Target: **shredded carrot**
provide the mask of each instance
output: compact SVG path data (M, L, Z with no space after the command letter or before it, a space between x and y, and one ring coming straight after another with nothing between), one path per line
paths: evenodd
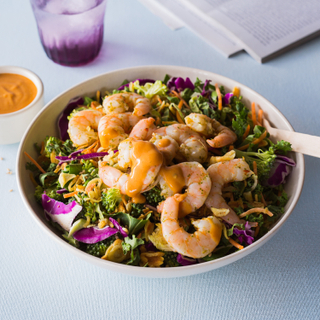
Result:
M88 146L88 144L83 144L85 145L82 145L78 147L77 146L77 151L83 149L83 148Z
M85 154L91 153L91 149L92 149L97 145L98 141L99 140L96 141L88 147L81 152Z
M268 145L268 142L265 140L261 141L258 145L258 147L263 147Z
M125 205L127 205L127 202L124 195L121 195L122 200Z
M257 174L257 165L256 161L253 161L253 171L256 176Z
M235 241L231 238L228 239L228 240L231 244L237 248L237 249L242 250L244 247L237 242Z
M96 101L92 101L90 106L93 110L98 111L98 109L96 107Z
M101 145L100 146L100 141L98 140L96 145L92 150L93 152L97 152Z
M35 180L33 175L31 171L30 174L30 178L33 184L34 184L37 188L38 184Z
M26 152L23 153L30 159L30 160L33 164L37 166L37 167L42 173L46 173L46 171L44 171L44 170L31 156Z
M267 133L267 131L265 131L260 137L255 140L254 140L250 143L254 144L258 144L266 137ZM248 148L249 146L249 144L248 144L246 145L245 145L241 147L238 148L238 150L244 150Z
M181 99L181 97L179 93L173 90L172 91L172 92L174 95L180 99Z
M180 94L173 90L172 89L172 93L182 101L185 106L189 109L191 108L189 106L184 99L180 96Z
M267 204L262 193L261 194L261 200L265 207L267 206Z
M255 103L253 101L251 107L252 117L253 125L255 126L257 124L256 115Z
M262 124L263 118L263 110L261 109L259 109L258 114L258 121L261 125Z
M243 135L242 139L245 140L248 135L249 135L250 131L250 125L248 124L246 129Z
M177 111L176 115L178 122L182 124L185 124L184 120L183 120L178 112Z
M229 151L234 150L234 146L232 145L229 146Z
M216 82L215 86L218 97L218 109L221 110L222 110L222 96L219 88L217 83Z
M164 103L163 102L160 98L159 95L157 95L157 99L160 104Z
M241 218L242 218L252 213L258 212L256 213L262 213L266 214L271 217L273 216L273 213L268 210L268 208L253 208L251 209L250 209L243 213L238 216Z
M101 95L99 89L96 93L96 98L98 102L100 101L100 97Z
M185 124L184 120L182 119L179 113L180 112L176 112L176 116L179 123L184 124ZM181 110L183 103L183 102L181 99L178 105L178 108Z
M73 196L77 194L79 192L77 191L73 191L75 192L68 193L63 195L64 198L68 198Z
M254 236L255 238L258 234L260 229L259 225L258 225L255 230Z
M41 149L40 154L42 155L44 151L45 146L44 145L44 141L42 141L41 144Z

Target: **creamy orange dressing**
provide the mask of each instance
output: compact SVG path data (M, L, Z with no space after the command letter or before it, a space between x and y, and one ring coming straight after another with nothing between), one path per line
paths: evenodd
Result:
M37 89L34 83L29 79L23 76L16 74L4 73L0 75L0 114L5 114L14 112L19 110L29 105L33 101L37 94Z
M176 194L176 193L180 193L185 185L185 181L182 170L179 166L172 166L170 167L164 167L160 170L160 174L166 182L171 190Z
M176 194L181 192L186 185L186 182L182 171L180 167L178 166L172 166L170 167L164 167L160 170L160 174L166 182L171 190ZM179 203L179 218L182 218L194 211L193 210L192 206L186 201L184 201Z
M137 141L133 143L132 159L131 172L126 184L126 191L127 195L133 198L133 202L137 203L141 203L145 202L145 198L141 194L144 182L146 178L149 171L154 167L160 166L163 162L163 157L154 144L150 142L142 141Z
M211 237L216 244L218 244L220 241L221 236L222 232L222 228L220 224L216 224L210 219L206 219L210 222L211 226L210 233Z
M119 133L118 131L112 128L107 128L104 130L102 130L99 136L100 142L102 147L104 148L108 148L110 143L110 140L111 142L113 138L114 139L118 137Z
M158 145L159 147L164 148L169 146L171 142L169 139L165 138L160 140L159 139Z
M181 202L179 205L179 218L182 218L191 213L194 211L191 205L187 202Z

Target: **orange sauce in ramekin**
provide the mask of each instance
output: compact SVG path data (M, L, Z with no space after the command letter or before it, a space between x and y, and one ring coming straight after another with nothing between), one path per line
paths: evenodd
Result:
M24 108L30 104L35 98L37 94L37 88L33 82L29 79L21 75L8 73L2 73L0 76L0 114L5 114L14 112Z

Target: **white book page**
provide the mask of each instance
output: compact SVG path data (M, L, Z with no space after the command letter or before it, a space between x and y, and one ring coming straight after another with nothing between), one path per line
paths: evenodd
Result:
M181 22L191 30L221 53L227 57L229 57L233 54L242 50L242 47L235 41L230 39L226 34L221 28L217 28L208 23L200 17L187 7L183 6L178 0L139 0L144 4L153 12L162 18L167 25L165 16L161 17L159 14L159 11L163 12L167 11L175 16L177 20Z
M162 5L157 1L153 0L138 0L154 14L162 19L162 20L170 29L175 30L176 30L185 26L183 21L173 13Z
M261 62L265 58L283 50L285 48L298 43L305 38L313 36L320 32L320 0L256 0L178 0L182 3L195 11L200 16L209 23L216 26L218 22L220 26L224 28L230 38L237 39L243 46L245 50L257 60Z

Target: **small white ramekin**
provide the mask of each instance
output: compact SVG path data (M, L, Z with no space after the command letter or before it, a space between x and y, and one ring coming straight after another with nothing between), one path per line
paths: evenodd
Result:
M5 73L16 74L24 76L30 79L34 83L37 88L37 94L33 101L27 106L17 111L10 113L4 114L0 114L0 145L16 143L20 141L25 131L31 122L32 120L44 105L44 94L43 85L41 80L36 74L29 70L21 67L13 66L0 66L0 74Z

